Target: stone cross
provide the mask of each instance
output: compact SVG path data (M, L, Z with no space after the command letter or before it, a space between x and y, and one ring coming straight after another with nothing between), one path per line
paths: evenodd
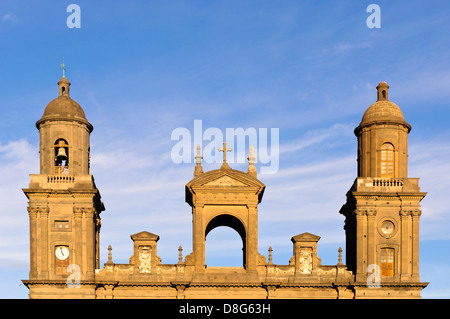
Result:
M201 164L202 157L201 154L201 149L200 145L197 145L197 155L195 156L196 164Z
M226 142L224 142L223 145L223 147L218 149L219 151L224 152L224 158L223 163L224 163L228 162L226 160L226 152L232 151L232 149L231 148L227 148L226 146Z

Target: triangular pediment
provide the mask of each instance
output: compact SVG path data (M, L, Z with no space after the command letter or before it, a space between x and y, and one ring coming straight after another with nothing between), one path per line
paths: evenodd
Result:
M159 240L159 236L155 234L146 231L142 231L142 232L137 233L130 236L134 241L137 240L152 240L156 241Z
M219 170L215 170L204 173L190 181L186 186L191 187L254 187L263 188L266 186L257 179L252 177L245 173L237 170L229 169L224 170L220 168Z
M205 186L219 186L223 187L232 186L250 186L236 179L226 175L225 175L221 177L211 181L204 184L202 185Z
M197 176L188 183L186 184L185 193L186 202L192 206L193 202L193 195L201 193L219 192L230 191L235 193L238 192L253 194L258 195L258 201L260 202L264 193L265 185L256 178L248 174L238 170L228 169L218 169L202 173Z
M306 232L295 236L293 236L291 240L294 242L317 242L320 238L321 237L316 235Z

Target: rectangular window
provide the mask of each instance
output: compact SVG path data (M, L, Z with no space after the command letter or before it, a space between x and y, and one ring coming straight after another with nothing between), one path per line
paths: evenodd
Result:
M55 220L54 222L54 226L55 230L64 230L69 229L69 221L67 220Z
M392 176L393 174L393 163L388 163L388 174Z
M382 250L381 248L380 260L380 264L381 276L393 276L394 274L394 249L392 248L383 248Z
M382 147L380 156L381 172L381 177L389 178L393 178L394 176L394 148L392 144L386 143L382 145Z
M386 174L386 163L382 162L381 165L381 174L384 175Z

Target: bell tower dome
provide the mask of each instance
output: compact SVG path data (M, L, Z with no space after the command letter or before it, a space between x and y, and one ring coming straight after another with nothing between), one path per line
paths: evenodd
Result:
M388 95L389 85L385 82L380 82L377 87L377 101L371 105L365 112L359 125L354 132L358 139L358 177L372 177L403 178L407 177L408 157L408 137L411 127L405 120L402 112L396 104L388 100Z
M48 174L61 174L78 175L89 174L89 159L90 155L89 136L94 127L87 120L84 112L80 105L70 97L70 82L64 77L58 82L59 92L59 96L51 101L46 107L40 120L37 121L36 126L40 133L40 167L41 173Z

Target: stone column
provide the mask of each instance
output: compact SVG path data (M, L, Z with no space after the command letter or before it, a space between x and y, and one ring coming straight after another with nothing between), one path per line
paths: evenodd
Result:
M51 256L53 254L53 250L49 248L48 235L48 225L49 207L40 207L39 210L39 220L41 235L42 243L40 248L42 249L41 256L41 261L42 267L41 276L44 278L48 278L49 272L49 255Z
M376 211L374 210L369 210L367 213L367 263L366 267L372 264L375 264L377 259L376 256L375 234L376 227L375 224Z
M95 227L94 212L95 212L94 208L90 207L91 208L84 208L85 224L86 229L85 234L86 246L85 250L86 260L86 271L87 279L93 279L94 275L95 263L95 249L94 245L95 239Z
M400 264L401 262L400 269L400 276L401 280L408 280L411 275L411 258L410 260L411 254L411 230L410 226L411 226L411 211L402 210L400 213L401 233L401 247Z
M421 214L421 210L415 210L412 214L412 258L411 256L412 262L412 276L414 280L420 281L419 268L419 223Z
M203 206L193 206L193 244L194 260L195 270L204 269L205 261L205 231L203 217Z
M73 258L72 263L76 264L80 266L81 269L82 265L82 231L82 214L83 216L82 209L79 207L74 207L74 228L75 232L73 249Z
M30 279L34 279L37 275L37 220L38 212L37 208L33 207L28 207L29 217L30 239L30 270L29 277Z
M356 219L356 243L357 241L356 250L356 281L365 281L366 279L367 264L366 263L367 258L366 249L365 230L366 232L366 212L362 210L355 211Z
M247 245L246 257L247 269L255 269L257 264L258 250L258 225L257 206L248 206L248 223L246 231L246 247Z

